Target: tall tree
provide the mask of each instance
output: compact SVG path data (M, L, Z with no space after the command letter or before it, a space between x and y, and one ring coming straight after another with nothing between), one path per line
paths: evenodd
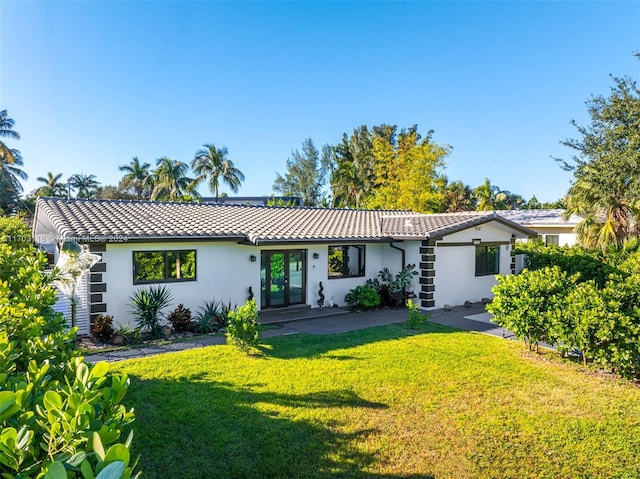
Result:
M120 165L119 170L126 173L125 174L122 179L123 184L119 186L129 185L133 191L136 199L150 199L152 188L148 179L150 176L150 164L145 162L141 164L138 158L134 157L128 165Z
M621 78L612 76L614 84L608 97L594 95L586 102L591 121L587 126L580 126L573 120L572 124L577 128L580 138L563 140L562 144L576 151L569 161L557 159L566 170L573 172L574 178L566 197L566 215L575 214L583 216L584 220L577 227L578 236L586 246L605 249L611 246L620 248L630 236L638 237L640 228L640 92L634 80L626 76ZM640 59L640 54L635 55Z
M322 152L318 151L312 140L308 138L302 144L302 151L294 150L287 160L287 173L282 177L278 172L272 189L286 196L297 196L303 198L305 206L315 207L326 204L326 195L324 190L331 163L331 147L327 145L323 146Z
M228 159L228 152L227 147L217 148L212 144L206 144L203 149L197 151L191 165L192 169L197 176L194 181L194 188L203 181L206 181L210 190L214 195L216 204L218 202L220 182L226 183L233 192L237 193L241 185L245 178L243 173L239 169L235 167L233 162Z
M365 124L353 131L351 137L344 132L341 143L332 148L332 158L333 162L330 181L332 194L333 207L344 207L359 208L371 194L375 179L375 158L373 154L373 146L371 134Z
M67 185L60 181L63 175L62 173L56 174L55 175L51 172L47 172L47 177L39 177L35 180L44 184L33 191L33 195L37 196L64 197L67 196Z
M96 179L96 175L73 174L69 179L69 183L72 188L76 191L77 198L92 198L98 190L100 183Z
M445 204L444 202L443 212L449 212L472 211L476 209L476 199L470 186L460 181L448 182L445 177L445 183L443 190Z
M492 182L486 177L484 182L472 191L477 202L477 210L482 211L501 210L510 209L507 203L510 199L511 192L503 191L497 186L490 183Z
M424 138L418 133L416 125L397 133L397 125L383 125L373 128L373 153L376 163L374 188L365 205L372 208L393 209L404 209L427 213L441 210L445 198L442 192L443 180L440 170L444 165L444 158L448 155L450 148L432 142L432 131L428 132Z
M23 160L19 150L10 148L4 141L4 139L19 140L20 136L14 129L15 121L8 117L7 109L0 111L0 208L5 214L14 211L19 202L19 196L23 190L20 180L25 180L29 177L21 168L23 165Z
M162 157L156 161L156 167L151 173L149 180L153 182L154 186L151 195L151 200L170 201L180 201L184 200L189 196L198 196L193 186L194 180L186 175L189 171L189 166L183 162L165 157Z

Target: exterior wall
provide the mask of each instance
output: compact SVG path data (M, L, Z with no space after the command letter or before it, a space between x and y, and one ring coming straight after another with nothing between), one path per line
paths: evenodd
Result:
M545 242L545 235L555 235L559 236L559 246L571 246L577 243L577 236L572 227L549 227L538 226L534 227L529 227L538 233L539 235L538 239Z
M146 251L180 249L196 249L196 281L160 283L165 285L172 290L173 301L169 309L174 309L180 302L195 314L205 301L214 300L230 301L232 305L245 303L249 295L248 289L251 285L255 299L259 302L260 290L260 270L259 251L255 247L239 245L231 242L208 243L202 242L163 242L165 243L108 244L102 255L107 269L102 275L106 291L102 292L106 312L112 316L115 323L135 325L135 321L131 313L130 298L137 290L151 285L133 285L133 251ZM257 261L250 262L250 255L258 255Z
M171 289L173 300L169 311L181 303L195 314L205 301L216 299L239 306L249 298L249 286L260 310L261 306L260 282L260 251L278 250L306 250L306 304L318 308L320 281L323 286L324 304L345 305L344 298L349 290L376 276L386 265L394 275L401 270L401 252L390 247L388 243L365 243L365 277L328 279L328 244L314 245L286 245L253 246L241 245L234 242L166 242L161 243L125 243L100 245L103 260L95 266L90 287L91 309L94 320L98 313L107 313L113 317L115 323L135 325L135 321L131 313L130 298L137 290L151 285L133 285L133 251L147 251L181 249L196 249L196 281L160 283ZM396 243L398 247L405 249L406 262L418 264L420 259L419 250L420 241ZM418 278L414 282L414 290L418 293ZM255 256L257 261L251 261L250 256ZM331 245L344 245L337 242Z
M492 223L488 223L449 235L436 242L432 247L434 268L430 276L423 274L424 286L432 286L432 302L427 303L428 299L422 297L422 306L440 308L447 304L452 305L460 305L467 301L478 302L485 298L492 298L491 288L497 283L494 275L475 276L475 246L472 241L480 239L480 245L500 243L499 274L507 275L515 271L515 258L512 254L513 250L513 238L510 230ZM423 252L429 247L425 245ZM429 284L425 283L432 278Z

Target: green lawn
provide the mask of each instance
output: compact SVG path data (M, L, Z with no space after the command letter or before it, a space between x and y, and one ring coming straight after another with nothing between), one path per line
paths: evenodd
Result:
M133 380L125 401L136 409L134 444L145 478L318 478L322 477L415 478L635 478L640 476L640 388L630 383L579 371L578 366L527 354L522 344L430 324L418 334L411 334L399 324L332 336L289 336L266 341L261 355L247 358L226 345L113 364L113 369L127 372Z

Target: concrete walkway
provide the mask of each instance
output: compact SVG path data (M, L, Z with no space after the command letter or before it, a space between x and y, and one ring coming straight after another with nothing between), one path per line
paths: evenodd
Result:
M279 323L263 331L262 337L267 338L299 334L326 335L333 334L407 321L408 313L407 309L383 309L369 312L351 313ZM485 305L481 303L475 303L468 307L454 307L450 311L440 310L429 311L429 321L463 330L473 331L507 339L515 339L512 333L488 321L490 316L485 310ZM112 362L128 359L147 357L159 354L200 348L208 346L225 344L225 338L220 336L206 336L183 342L175 342L170 344L144 347L89 355L84 356L86 360L91 363L102 361Z

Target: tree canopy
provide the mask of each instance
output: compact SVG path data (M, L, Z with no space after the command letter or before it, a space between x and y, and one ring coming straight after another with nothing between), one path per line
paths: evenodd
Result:
M303 198L305 206L313 207L322 205L326 203L326 195L324 188L330 168L331 154L331 149L327 144L323 147L321 152L316 148L311 138L307 138L302 144L302 150L294 150L287 160L287 171L284 176L276 172L276 179L273 186L273 190L281 193L286 196L297 196Z
M205 148L198 151L192 161L191 166L195 174L197 175L193 182L192 188L198 187L196 186L205 180L214 196L216 204L218 202L220 182L226 183L234 193L237 193L241 185L245 178L243 173L236 167L232 161L228 159L228 151L226 147L218 148L212 144L208 144L203 146Z
M576 152L569 161L557 159L565 169L573 172L574 178L566 197L567 215L576 214L585 217L577 229L580 239L586 246L603 248L612 247L620 248L629 237L638 237L640 229L640 91L632 77L612 77L613 83L609 96L593 96L586 103L591 122L584 127L572 121L579 134L579 139L566 139L562 143Z

